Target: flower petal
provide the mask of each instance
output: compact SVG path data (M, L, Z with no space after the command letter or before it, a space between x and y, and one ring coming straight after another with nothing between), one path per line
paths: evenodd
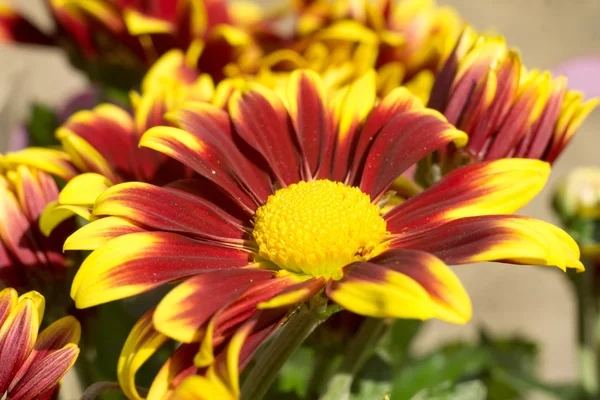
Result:
M94 172L105 176L114 183L119 181L114 172L118 171L122 172L131 170L131 157L137 148L137 139L133 119L129 113L116 105L108 104L102 104L91 110L83 110L72 115L57 131L56 135L69 155L73 158L73 162L82 172Z
M285 187L300 180L300 163L298 151L295 145L295 139L289 127L289 116L280 98L273 92L257 84L248 84L248 90L234 93L229 101L229 113L237 133L252 147L262 155L272 170L279 182Z
M325 284L325 280L322 278L311 278L304 281L287 287L280 292L280 293L268 300L260 303L257 306L258 309L264 309L286 307L290 307L301 303L307 300L321 290Z
M256 209L257 203L239 186L235 172L230 166L235 165L222 149L217 147L215 143L208 142L190 132L177 128L160 126L152 128L145 133L140 141L140 146L150 148L167 155L181 162L220 187L234 200L251 213Z
M61 191L59 197L59 202L62 204L86 206L93 206L98 196L105 190L112 185L112 182L104 176L97 173L83 173L70 180Z
M128 182L111 187L99 196L94 207L93 214L97 216L112 216L121 217L155 230L175 232L220 241L240 241L246 234L243 227L243 222L235 218L213 204L198 196L185 195L183 192L139 182Z
M405 238L401 235L392 241L392 247L423 250L433 254L449 264L461 264L488 261L501 261L519 264L546 265L554 265L562 269L571 268L582 270L583 266L579 260L580 253L577 244L567 233L553 225L537 219L511 215L490 215L463 218L449 222L419 235L410 235Z
M32 352L13 379L8 395L12 398L34 398L36 394L45 392L58 384L60 380L73 365L79 353L78 345L81 334L81 328L79 322L70 315L55 322L47 328L39 335Z
M384 125L389 121L397 114L404 112L419 110L423 109L424 105L417 97L412 94L404 87L397 87L381 100L379 104L371 111L358 138L354 153L352 171L352 181L363 167L370 147ZM356 182L357 186L360 183Z
M147 230L126 219L118 217L104 217L86 224L67 238L63 246L63 250L94 250L100 247L116 237L123 236L127 234L146 231Z
M188 343L199 340L203 337L205 332L201 329L217 311L238 297L250 286L258 282L273 278L275 272L266 270L246 269L225 269L195 276L187 280L169 292L160 302L154 316L154 323L157 329L164 334L180 342Z
M18 298L18 294L16 290L12 288L8 287L0 291L0 328L1 328L11 312L17 304Z
M41 170L65 180L68 180L77 175L77 172L71 163L71 158L65 153L61 151L45 148L30 147L20 151L7 153L0 158L0 164L4 164L11 168L20 165L26 165Z
M411 234L431 229L451 220L471 216L507 213L513 213L529 202L544 186L550 171L550 165L539 160L521 159L504 159L491 162L485 162L469 165L452 171L433 186L396 207L385 215L389 231L393 234Z
M228 162L228 167L235 173L235 177L247 192L252 194L258 200L258 204L263 204L273 191L269 176L248 160L245 154L241 151L240 143L236 143L236 138L232 135L231 124L228 114L223 110L207 103L195 102L189 102L168 113L166 118L173 122L179 127L190 133L203 142L217 148Z
M337 281L329 281L326 290L328 297L346 309L359 315L381 318L411 318L425 320L436 316L436 305L431 299L427 291L416 281L408 276L379 265L367 262L359 262L351 264L345 268L345 274L343 278Z
M218 270L224 268L236 268L246 266L249 261L249 255L247 251L196 240L172 233L164 232L140 232L118 237L110 241L90 254L81 266L74 279L71 291L71 295L80 309L141 293L171 281L192 276L202 271Z
M338 94L334 105L334 116L337 126L331 176L331 180L345 181L350 165L353 148L360 126L365 120L374 106L376 98L376 73L372 70L369 71L352 83L345 91Z
M6 392L13 378L16 374L19 368L29 355L33 348L37 337L40 320L35 301L31 298L22 296L17 304L13 309L4 323L0 328L0 358L2 361L0 364L0 393Z
M148 392L147 400L160 400L172 398L171 394L180 384L183 380L192 374L196 373L198 369L194 364L194 357L198 349L198 342L191 344L182 344L164 364L156 375ZM140 400L136 397L130 397L130 398Z
M143 315L136 323L130 332L120 354L117 369L117 374L119 383L124 394L130 399L140 400L142 399L136 388L135 381L135 376L137 372L142 366L168 339L168 338L154 329L153 322L154 308Z
M426 290L434 303L436 318L452 323L463 324L470 320L472 312L471 302L465 290L460 281L448 266L441 260L435 256L424 251L410 250L390 250L370 260L370 262L383 266L410 277Z
M289 113L295 130L302 153L305 168L308 168L309 175L304 178L309 179L315 176L320 167L325 151L330 151L332 136L331 118L327 106L327 96L322 81L317 73L307 70L295 70L290 76L287 87L287 101Z
M360 184L361 190L371 196L372 201L376 201L393 182L397 178L408 168L433 151L453 142L458 146L464 146L469 138L465 133L456 129L446 121L444 116L437 111L426 109L398 114L384 126L372 145L367 156Z

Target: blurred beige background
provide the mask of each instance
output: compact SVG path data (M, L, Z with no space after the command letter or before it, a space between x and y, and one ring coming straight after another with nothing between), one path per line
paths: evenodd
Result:
M419 350L425 351L434 344L461 337L474 337L478 326L483 325L495 332L503 334L518 333L540 341L542 353L542 377L554 380L567 380L576 377L575 339L573 299L560 270L551 268L514 266L494 264L481 264L455 268L472 296L474 307L474 319L468 326L454 326L435 322L428 325L418 344ZM438 0L443 4L452 5L479 30L491 28L504 35L510 44L520 49L527 67L549 68L577 56L595 54L600 55L600 0ZM69 68L65 59L58 52L45 50L0 47L0 107L8 101L10 113L0 123L0 150L4 149L8 132L25 113L25 105L34 100L58 105L84 84L84 79ZM596 110L556 165L549 186L573 166L584 164L596 164L600 159L598 152L600 139L597 132L600 127L600 112ZM522 213L551 221L548 188ZM49 26L49 21L44 18L42 0L11 0L44 26Z

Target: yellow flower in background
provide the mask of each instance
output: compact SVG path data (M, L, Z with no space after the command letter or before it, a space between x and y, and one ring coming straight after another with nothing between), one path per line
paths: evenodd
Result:
M187 103L170 113L175 127L155 127L143 134L140 144L177 159L198 174L197 178L179 181L162 187L138 181L116 185L103 192L94 204L93 215L98 218L69 237L64 248L93 250L76 275L71 293L78 307L85 308L138 294L170 282L183 281L139 321L122 351L118 377L127 396L139 399L134 383L137 370L169 338L184 343L162 368L150 389L149 398L165 398L174 392L196 393L199 398L236 398L239 393L237 375L257 348L281 323L289 311L302 302L334 302L357 314L383 318L436 318L455 323L466 323L471 317L471 303L459 280L447 266L488 260L582 269L576 244L564 231L536 219L511 215L540 191L549 174L549 165L541 161L517 159L481 163L463 167L416 196L383 212L387 190L398 176L424 156L453 142L459 147L466 145L467 134L455 129L440 113L428 109L404 88L398 88L377 102L375 71L369 71L345 90L329 94L317 73L302 70L290 74L285 99L256 83L232 94L226 109L199 102Z
M26 293L19 296L13 288L0 289L0 361L0 395L10 399L48 399L57 398L60 380L74 364L79 354L79 343L81 332L80 323L74 318L69 316L56 321L38 334L44 313L45 305L44 297L35 291Z

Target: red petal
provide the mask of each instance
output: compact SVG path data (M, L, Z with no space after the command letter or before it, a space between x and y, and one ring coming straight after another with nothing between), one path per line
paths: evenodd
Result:
M143 225L154 230L175 232L222 241L241 239L246 235L241 221L236 219L221 209L199 197L168 188L163 188L149 184L137 182L118 184L106 190L96 201L93 211L94 215L108 215L122 217Z
M77 358L79 353L79 348L74 344L69 344L63 348L52 352L42 359L38 360L28 368L16 385L11 385L8 394L8 398L15 399L34 399L37 395L55 387L71 367Z
M193 239L173 233L161 232L144 232L125 235L112 240L96 250L84 261L75 277L70 294L76 301L78 307L83 308L138 294L172 281L189 277L202 272L227 268L236 268L248 265L250 256L248 251Z
M190 278L175 288L160 302L154 315L154 324L159 331L178 341L187 343L202 339L204 332L200 330L217 311L241 295L250 286L258 282L273 278L275 272L266 270L246 269L227 269L206 273Z
M367 154L374 140L381 131L384 126L397 114L404 112L423 109L424 107L421 101L404 87L400 87L395 89L382 99L380 103L371 111L359 136L354 153L351 180L354 180L357 175L364 165ZM360 183L356 182L357 186Z
M223 159L228 161L227 167L232 169L240 183L250 193L262 204L273 191L269 177L244 155L240 150L242 143L236 143L236 138L232 135L231 126L228 114L221 109L206 103L188 103L169 113L167 118L180 127L206 143L218 148L223 155ZM201 175L203 171L197 170Z
M230 114L237 133L251 146L259 152L266 160L279 182L285 187L300 180L299 155L295 145L295 139L289 125L289 116L283 104L276 94L259 85L252 85L249 91L235 93L230 100L229 105Z
M288 82L287 91L288 107L290 115L302 152L304 162L309 174L304 178L308 180L315 176L321 165L324 153L331 150L327 147L331 142L332 137L331 124L331 117L326 103L327 97L320 77L314 72L306 70L295 70L291 75Z
M408 168L433 151L446 145L452 141L460 145L464 145L468 139L465 133L457 130L445 120L443 116L436 111L424 110L406 112L398 114L384 126L372 145L367 156L364 170L362 174L360 186L361 190L371 196L372 201L376 201L393 182L397 178Z
M21 365L29 355L32 350L37 337L37 331L40 323L36 303L31 299L26 297L21 299L0 328L0 362L0 394L6 391Z

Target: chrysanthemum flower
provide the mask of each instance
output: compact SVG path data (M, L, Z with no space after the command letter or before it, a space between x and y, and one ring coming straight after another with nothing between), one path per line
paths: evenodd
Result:
M368 1L332 1L297 1L292 15L284 14L287 18L291 17L292 33L280 32L278 18L261 21L262 28L253 36L263 51L262 57L253 63L261 75L271 74L274 80L283 71L300 68L310 68L320 73L328 87L338 87L360 76L373 67L378 69L378 94L385 95L402 83L426 102L433 82L433 73L449 53L459 35L462 22L453 10L447 7L438 7L434 0ZM225 73L233 74L231 69Z
M468 162L514 157L531 158L554 162L567 145L581 124L599 102L595 99L584 102L582 93L567 90L566 78L560 77L553 79L549 72L524 69L517 53L507 47L503 38L482 36L468 29L464 33L436 78L428 106L444 113L448 120L469 135L469 144L462 150L449 149L447 153L439 155L443 170L449 170Z
M6 288L0 291L0 361L0 395L10 399L26 400L55 398L62 378L75 362L79 354L80 324L75 318L68 316L55 322L38 334L45 307L45 299L37 292L29 292L19 296L14 288Z
M382 215L390 185L406 169L426 155L453 142L458 148L466 144L467 134L454 128L440 113L426 108L404 88L398 88L377 103L375 73L371 71L331 99L316 72L296 71L291 75L285 99L255 83L232 95L227 111L205 103L188 103L170 114L177 127L155 127L144 133L140 145L173 157L195 171L202 179L181 180L163 187L137 182L118 184L105 191L95 202L93 213L98 218L68 238L64 249L94 249L78 271L71 292L77 306L83 308L135 295L170 282L181 281L140 324L138 334L130 336L127 349L144 348L143 355L122 355L121 380L132 383L134 373L166 336L184 343L176 367L165 369L180 374L174 385L212 359L210 349L225 345L243 323L259 316L269 320L264 329L278 325L283 314L305 300L328 299L353 312L372 317L438 319L461 324L470 320L471 306L468 296L448 265L490 260L581 269L578 247L565 232L540 220L508 215L526 204L545 184L550 165L538 160L511 159L470 165L450 173L438 183ZM275 313L268 319L258 311Z
M50 35L45 35L16 11L6 5L0 6L0 41L17 42L61 46L69 52L75 64L83 69L93 78L127 88L133 87L145 71L163 54L172 49L186 50L192 47L199 57L199 64L219 74L234 49L245 44L243 31L234 27L225 0L163 0L159 1L137 0L46 0L56 26L55 32Z
M137 147L140 137L150 127L168 124L163 115L183 101L222 101L216 95L213 80L208 75L199 73L187 64L191 56L178 50L172 50L163 56L149 71L142 82L141 93L131 92L133 112L113 104L101 104L91 110L83 110L72 115L57 131L57 137L79 173L74 179L70 180L61 192L60 197L47 208L42 217L41 226L44 233L48 234L61 222L75 214L90 220L90 212L96 198L104 189L116 183L138 181L160 184L191 176L191 172L176 160L151 150Z
M68 263L62 251L62 246L66 237L73 231L64 225L49 237L43 236L38 228L39 218L46 205L58 198L58 187L50 174L66 179L72 177L75 172L69 163L65 154L55 150L36 148L30 148L22 151L0 155L0 287L10 286L29 289L42 287L49 290L55 289L57 283L65 279ZM63 293L66 288L62 286Z

